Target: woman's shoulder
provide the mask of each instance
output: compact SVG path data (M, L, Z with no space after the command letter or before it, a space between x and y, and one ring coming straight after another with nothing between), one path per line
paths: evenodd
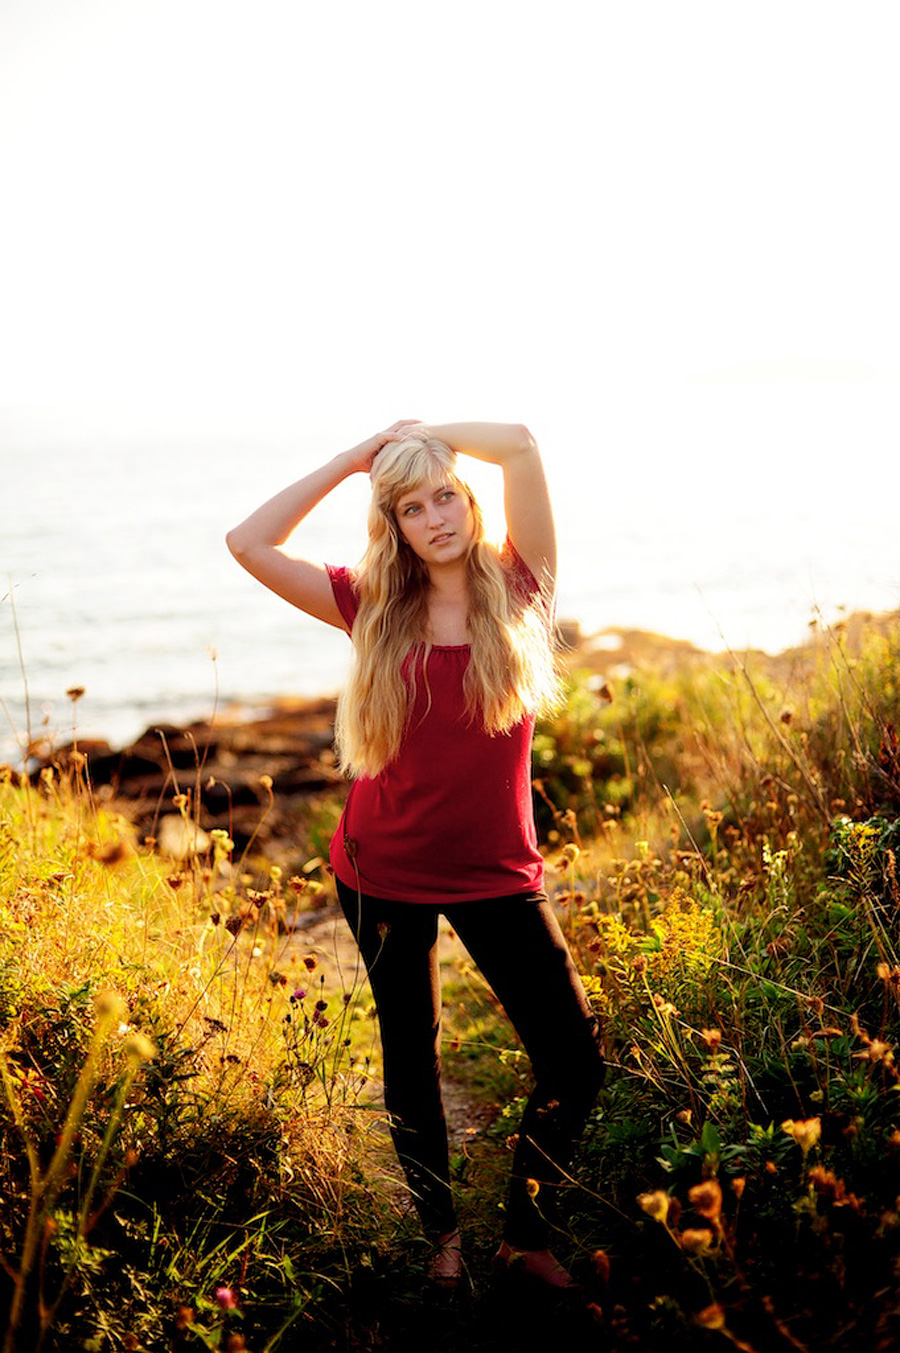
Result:
M351 630L359 608L360 596L356 572L346 566L325 564L338 609L348 628Z
M519 554L509 536L507 535L499 551L499 562L505 573L509 584L526 599L531 599L542 593L541 585Z

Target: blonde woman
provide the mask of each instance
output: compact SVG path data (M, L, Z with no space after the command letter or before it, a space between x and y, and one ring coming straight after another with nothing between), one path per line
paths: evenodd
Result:
M552 512L538 449L526 427L469 422L431 427L405 419L332 460L264 504L226 537L233 555L262 583L308 614L348 632L355 648L352 672L338 705L335 745L352 785L330 855L339 897L366 964L378 1012L383 1052L385 1102L396 1148L433 1254L429 1273L437 1282L453 1287L462 1273L461 1246L452 1201L440 1076L440 986L437 953L438 916L444 913L498 997L530 1056L536 1082L518 1133L497 1266L515 1265L549 1287L569 1288L574 1282L551 1248L560 1182L602 1081L603 1067L591 1013L543 883L543 862L537 848L531 792L531 743L536 713L552 705L558 693L550 631L556 559ZM281 548L314 506L352 473L371 475L368 548L357 570L290 557ZM501 551L486 540L478 503L456 471L459 453L502 467L508 537Z

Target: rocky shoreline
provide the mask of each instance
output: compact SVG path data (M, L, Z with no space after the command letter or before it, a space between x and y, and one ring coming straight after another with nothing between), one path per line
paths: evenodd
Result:
M191 819L205 834L218 827L227 831L240 852L251 842L262 855L295 864L307 841L310 816L324 799L339 803L347 784L336 768L332 744L336 697L282 699L248 717L243 710L226 711L212 720L150 727L133 743L117 750L102 740L81 738L39 759L28 776L36 784L47 767L65 771L81 763L99 800L115 802L145 837L159 838L161 825L175 813L174 796L185 795L191 806L178 820ZM612 628L590 636L582 636L576 621L558 626L566 662L572 669L587 670L598 687L650 664L658 670L698 661L732 662L727 655L714 656L687 643L639 630ZM817 641L813 636L807 645L776 656L754 653L754 664L773 670L808 656ZM845 626L851 645L859 630L875 618L863 613L849 618ZM177 833L166 851L177 854Z

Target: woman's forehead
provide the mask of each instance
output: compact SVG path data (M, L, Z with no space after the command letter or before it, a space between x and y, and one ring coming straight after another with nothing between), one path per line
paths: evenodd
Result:
M453 477L440 467L436 467L435 474L419 480L414 485L406 487L398 496L395 501L397 506L413 501L419 500L425 496L437 493L448 487L456 487Z

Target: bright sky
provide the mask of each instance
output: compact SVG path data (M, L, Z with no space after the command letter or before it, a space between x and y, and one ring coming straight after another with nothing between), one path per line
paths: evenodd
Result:
M72 432L283 432L336 450L398 417L526 420L547 450L557 494L581 530L631 496L655 514L679 492L747 494L750 479L798 489L811 477L832 487L876 457L895 475L900 385L897 4L819 0L613 0L454 0L453 5L408 0L3 0L0 17L0 435L37 425Z

